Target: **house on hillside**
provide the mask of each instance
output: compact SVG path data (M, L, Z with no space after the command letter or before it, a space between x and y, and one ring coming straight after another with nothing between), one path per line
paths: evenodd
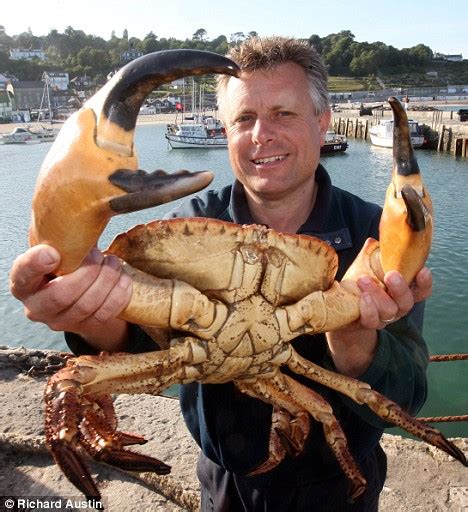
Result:
M132 44L128 49L121 53L121 62L123 63L127 63L131 61L144 55L145 54L141 51L134 48Z
M42 60L42 61L46 60L45 58L45 54L43 49L29 49L15 48L10 50L10 60L26 60L30 61L34 59Z
M463 57L462 54L456 54L448 55L436 52L434 52L434 54L433 58L437 60L440 60L452 62L459 62L463 61Z

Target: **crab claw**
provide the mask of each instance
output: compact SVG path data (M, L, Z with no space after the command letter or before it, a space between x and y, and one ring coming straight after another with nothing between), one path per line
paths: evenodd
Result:
M55 460L69 480L89 499L95 498L100 499L100 493L83 460L83 455L87 455L98 461L129 471L148 471L164 475L170 472L170 466L155 458L125 449L125 446L146 443L145 439L138 435L120 432L116 430L117 423L110 395L97 395L87 394L84 389L94 378L96 373L91 367L77 365L72 361L70 365L57 372L49 381L45 391L45 432L47 445Z
M238 67L229 59L213 53L190 50L176 50L149 54L133 61L123 68L75 114L66 122L45 160L40 171L33 200L32 220L30 230L30 245L45 243L55 247L63 257L56 274L69 273L77 268L92 248L112 216L121 213L139 210L167 202L200 190L210 183L213 175L208 172L194 173L184 172L167 175L161 170L148 175L139 169L133 145L136 121L140 106L151 90L160 85L185 76L218 73L237 75Z
M407 117L406 113L397 98L389 97L389 102L394 114L393 157L394 164L391 184L388 188L380 226L380 240L381 262L383 271L398 270L409 284L413 281L417 272L422 268L429 254L432 238L433 225L432 220L432 205L430 197L424 186L418 164L413 150Z

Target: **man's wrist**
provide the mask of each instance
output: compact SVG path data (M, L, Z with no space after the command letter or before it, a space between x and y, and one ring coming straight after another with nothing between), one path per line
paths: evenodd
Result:
M334 332L326 333L329 351L334 363L336 369L339 373L356 378L363 374L371 364L377 349L378 337L377 331L373 329L358 329L351 331L342 330Z

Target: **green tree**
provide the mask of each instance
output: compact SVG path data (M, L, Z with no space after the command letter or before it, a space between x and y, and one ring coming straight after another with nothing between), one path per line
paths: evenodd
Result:
M201 28L200 28L192 35L192 39L194 40L203 41L205 40L207 35L207 31L205 29Z

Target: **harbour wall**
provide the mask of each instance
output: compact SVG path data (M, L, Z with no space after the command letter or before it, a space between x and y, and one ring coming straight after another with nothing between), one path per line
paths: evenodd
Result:
M120 395L114 400L121 430L142 434L149 442L133 449L159 458L172 466L172 474L158 476L153 474L124 472L107 466L87 463L101 491L106 509L111 512L138 512L145 509L160 512L199 511L199 486L196 474L196 466L199 449L189 434L182 419L177 400L160 396L138 395ZM2 413L0 432L0 511L6 497L39 498L47 502L70 498L83 499L78 491L70 484L46 450L44 444L43 392L48 376L39 374L60 363L64 353L0 346L0 409ZM379 510L383 512L460 512L468 509L468 488L467 469L443 452L424 443L386 434L381 441L388 458L388 475L380 499ZM468 453L468 439L458 438L453 440L464 453ZM36 369L36 377L31 377L26 372L33 365Z

